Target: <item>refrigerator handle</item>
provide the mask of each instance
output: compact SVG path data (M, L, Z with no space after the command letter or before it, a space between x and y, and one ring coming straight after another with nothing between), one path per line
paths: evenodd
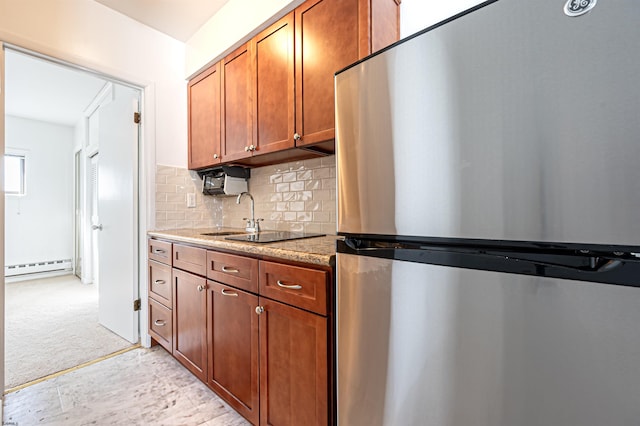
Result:
M414 243L381 241L372 241L355 238L345 238L344 243L357 254L366 254L373 255L376 251L381 257L392 258L402 258L401 252L413 253L422 252L436 254L449 253L488 259L495 259L510 262L529 262L539 266L557 268L582 272L602 273L611 271L624 265L624 260L634 260L635 257L630 254L622 258L611 258L593 253L589 255L576 255L575 252L557 253L557 256L549 253L540 253L520 251L499 251L492 248L480 247L462 249L455 247L431 247L426 245Z

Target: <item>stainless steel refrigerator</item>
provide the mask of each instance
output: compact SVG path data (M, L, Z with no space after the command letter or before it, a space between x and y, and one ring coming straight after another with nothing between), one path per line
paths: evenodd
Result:
M337 419L339 426L378 425L489 426L565 426L640 425L640 85L640 3L636 0L501 0L487 2L421 32L335 74L338 202L338 233L346 238L337 249Z

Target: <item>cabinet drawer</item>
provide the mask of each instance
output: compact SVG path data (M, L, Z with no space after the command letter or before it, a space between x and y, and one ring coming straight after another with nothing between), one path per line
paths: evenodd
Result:
M264 261L260 261L260 270L259 291L260 295L323 315L327 315L327 272L318 270Z
M160 344L171 353L173 344L172 338L173 332L172 315L172 311L160 303L150 298L149 301L149 334Z
M172 265L172 259L171 255L172 251L172 243L153 239L148 239L148 258L168 265Z
M206 272L206 250L201 248L192 247L178 244L173 244L173 266L180 269L204 276Z
M171 273L171 267L167 265L151 260L149 260L149 295L169 308L172 307Z
M246 257L221 253L212 251L207 251L207 278L254 293L258 293L258 260Z

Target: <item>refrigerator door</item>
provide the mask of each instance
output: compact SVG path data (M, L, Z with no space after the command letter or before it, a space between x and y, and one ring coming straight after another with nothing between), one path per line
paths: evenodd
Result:
M583 426L636 425L640 416L640 308L640 293L635 288L454 268L337 253L337 302L338 424L344 426L375 425L522 426L577 425Z
M572 18L563 13L564 0L499 0L393 47L336 75L336 127L338 174L338 229L339 233L628 245L640 244L640 168L637 163L640 156L640 24L640 9L637 0L600 2L587 14Z

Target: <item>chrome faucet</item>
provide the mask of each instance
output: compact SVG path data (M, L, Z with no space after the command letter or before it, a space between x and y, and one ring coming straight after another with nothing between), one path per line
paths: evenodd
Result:
M261 221L264 219L255 219L254 203L254 199L252 195L248 192L243 192L238 195L236 200L236 204L240 204L241 199L243 195L247 195L250 199L251 203L251 219L243 218L246 222L245 230L248 232L256 233L260 231L259 226L259 221Z

